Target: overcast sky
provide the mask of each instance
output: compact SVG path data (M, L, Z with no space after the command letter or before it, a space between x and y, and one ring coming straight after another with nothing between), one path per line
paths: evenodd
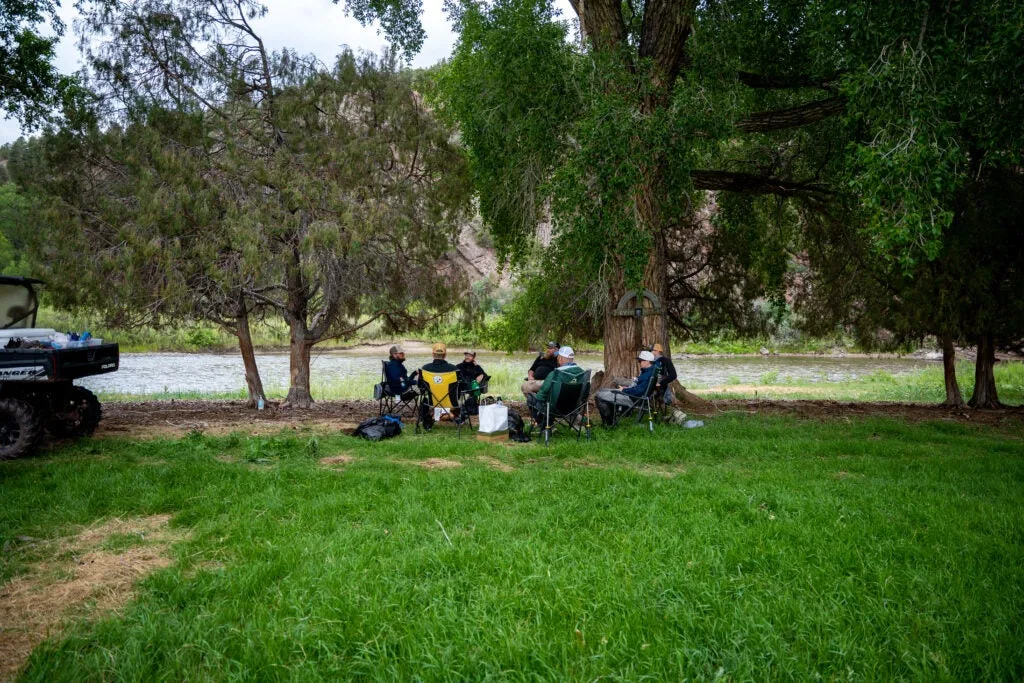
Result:
M334 4L329 0L263 0L268 9L267 16L257 22L256 27L269 47L276 50L286 47L295 49L301 54L314 54L324 63L330 65L343 46L358 50L381 51L386 43L376 26L362 27L357 21L345 15L343 6ZM426 37L423 47L412 63L415 68L433 65L450 54L455 38L442 8L443 0L423 0L424 9L422 19ZM64 0L60 13L68 29L57 48L56 66L63 73L70 73L78 70L82 65L76 46L73 23L78 14L74 9L72 0ZM14 119L0 119L0 145L18 139L21 133L19 124ZM567 0L558 0L564 18L574 17Z

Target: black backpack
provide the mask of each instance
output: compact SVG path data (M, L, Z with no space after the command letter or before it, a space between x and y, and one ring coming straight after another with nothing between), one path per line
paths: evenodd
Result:
M380 417L370 418L361 422L353 432L352 436L365 438L371 441L376 441L397 436L401 433L402 423L400 419L391 415L385 415Z
M510 440L523 443L531 441L531 437L525 433L524 427L524 423L520 415L516 411L509 409L508 413L509 435Z

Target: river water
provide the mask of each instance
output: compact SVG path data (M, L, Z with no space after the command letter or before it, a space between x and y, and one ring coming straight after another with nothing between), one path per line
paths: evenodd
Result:
M815 382L840 382L865 376L881 370L895 375L911 373L933 365L935 361L907 358L748 356L676 358L675 364L682 382L688 386L708 387L726 384L761 384L766 375L775 375L770 381L801 380ZM196 393L218 393L245 390L242 360L235 354L183 353L122 353L119 372L84 379L80 383L95 391L125 394ZM315 394L318 383L328 382L365 381L368 387L379 379L381 367L381 357L357 351L314 351L311 367ZM288 355L284 353L258 354L259 368L267 390L276 393L288 387ZM491 374L503 370L511 377L523 376L534 358L533 354L510 354L480 352L478 362ZM576 360L581 366L597 371L603 367L601 354L581 354ZM430 361L428 356L410 355L405 364L411 370ZM454 354L455 363L461 361L461 355Z

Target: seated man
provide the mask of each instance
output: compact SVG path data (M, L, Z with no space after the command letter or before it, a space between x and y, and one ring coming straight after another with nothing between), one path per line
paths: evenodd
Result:
M628 408L632 406L635 398L642 398L655 371L654 364L655 358L652 352L644 350L637 355L641 371L640 375L628 386L617 384L616 389L602 389L595 394L595 403L605 426L610 426L614 421L615 412L619 407Z
M473 415L478 414L478 398L480 394L479 385L483 383L486 377L485 371L476 361L476 351L469 350L464 353L464 361L456 365L459 375L461 392L471 392L465 398L465 407L468 414Z
M549 341L544 352L537 357L528 372L527 380L522 384L521 389L524 395L529 401L529 396L538 392L543 385L543 382L549 374L557 367L556 352L559 348L557 343L553 341Z
M658 384L656 389L657 395L662 396L663 401L667 406L674 401L674 397L670 388L671 383L677 379L677 372L670 357L663 354L663 348L661 344L655 343L651 350L655 358L655 364L660 368L659 373Z
M486 375L485 371L476 361L476 351L471 350L464 352L464 361L456 365L461 380L467 389L473 381L482 383Z
M429 388L424 383L423 372L438 373L458 372L458 368L446 360L447 350L445 344L438 342L433 345L432 350L432 361L423 366L420 373L419 382L421 393L425 393L429 394ZM458 399L458 383L456 382L450 387L450 399L453 406L457 405ZM457 409L452 409L453 413L457 412Z
M527 404L535 421L539 421L540 416L544 411L543 406L549 399L556 377L562 374L578 378L585 374L585 370L577 365L574 360L574 350L568 346L564 346L558 349L556 356L557 368L553 371L548 373L540 389L535 393L526 394Z
M399 396L403 400L410 400L418 394L417 387L419 372L415 371L410 378L404 365L405 359L405 353L401 346L395 345L389 349L389 359L385 365L385 375L388 392L394 396Z

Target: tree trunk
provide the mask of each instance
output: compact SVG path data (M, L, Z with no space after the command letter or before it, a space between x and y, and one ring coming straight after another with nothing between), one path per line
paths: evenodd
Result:
M629 290L621 279L621 269L619 269L619 280L611 284L605 311L604 330L604 374L600 384L607 387L613 377L636 377L639 371L637 356L642 347L659 342L667 348L666 320L663 313L655 314L649 308L649 304L639 322L632 316L620 316L615 313L619 301ZM649 290L658 296L664 306L665 259L663 246L656 245L649 256L649 261L640 288ZM642 299L634 305L648 304ZM661 242L660 237L656 237L656 242Z
M301 408L306 409L312 407L313 401L310 389L310 354L313 343L308 337L304 321L293 321L291 325L290 348L290 384L288 393L283 407Z
M974 408L989 409L1002 408L998 398L994 376L995 352L995 341L992 335L982 334L978 339L974 391L968 405Z
M261 399L265 402L266 398L254 352L249 323L248 314L244 313L243 315L236 317L235 332L239 343L239 347L244 366L248 393L247 407L252 408L257 407L257 402Z
M964 403L956 375L955 358L955 349L952 334L948 333L943 333L940 337L942 345L945 387L946 393L946 399L942 405L955 408L964 408Z

